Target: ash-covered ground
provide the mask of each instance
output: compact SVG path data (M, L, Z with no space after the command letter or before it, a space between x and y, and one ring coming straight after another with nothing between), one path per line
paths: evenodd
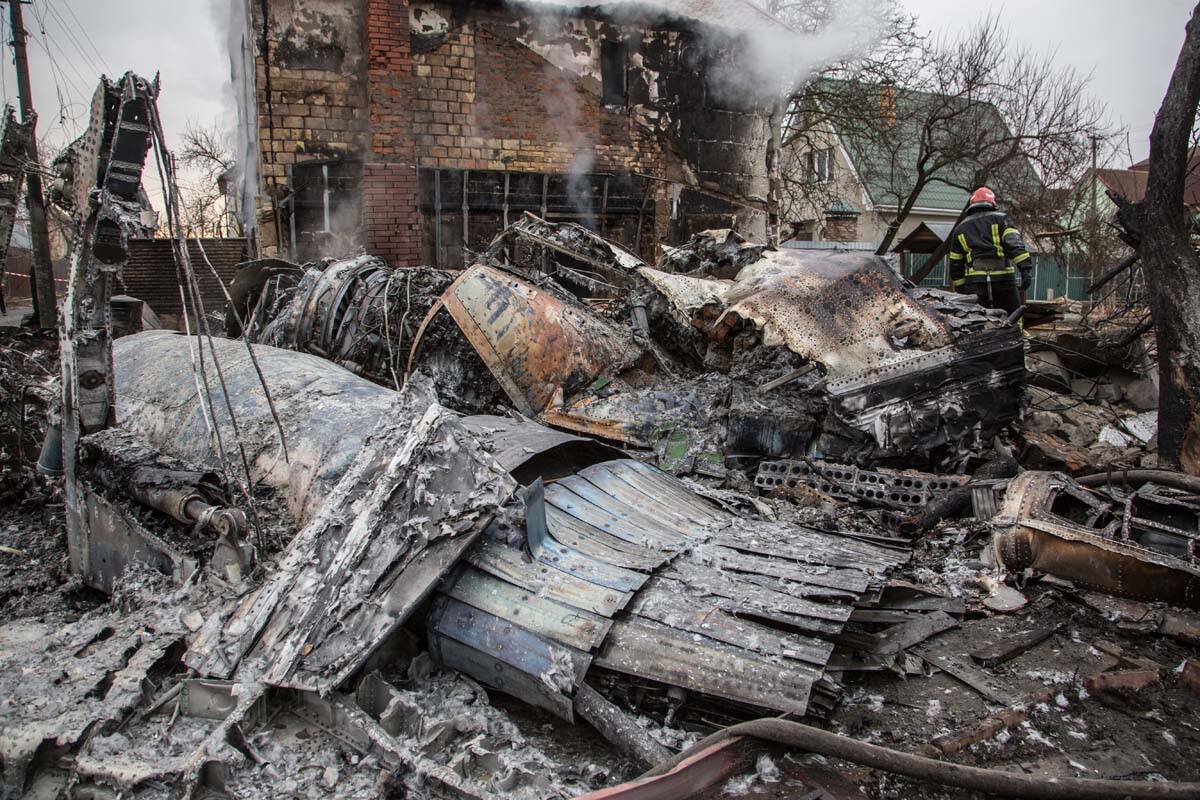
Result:
M893 577L964 601L960 624L930 641L965 655L1053 623L1056 631L1020 655L987 669L999 691L1018 699L1018 713L993 731L979 726L1005 710L975 689L915 658L888 669L839 673L846 691L826 726L854 738L910 752L929 753L933 742L963 737L960 748L942 756L952 762L1050 777L1090 777L1179 781L1200 780L1200 695L1184 676L1184 664L1200 657L1200 646L1161 633L1163 618L1180 612L1160 604L1125 601L1050 579L1036 579L1003 588L987 556L988 533L980 523L953 519L916 538L913 560ZM82 585L67 564L61 480L43 477L34 468L57 367L54 340L20 332L0 340L0 476L0 499L6 511L0 530L0 640L4 641L1 717L86 728L73 768L44 769L33 786L65 786L82 778L128 786L121 796L170 797L176 785L165 778L215 733L219 721L180 713L169 692L187 672L180 655L206 616L231 598L200 584L177 585L157 575L133 571L111 598ZM407 757L488 786L495 796L534 798L570 797L636 777L639 769L584 723L570 724L431 663L418 644L380 673L397 692L389 707ZM269 725L258 727L247 741L224 741L214 748L224 772L204 781L234 797L413 798L455 796L414 770L389 769L319 724L319 715L281 701ZM840 762L771 747L704 797L798 797L821 785L831 798L980 798ZM814 493L808 498L755 497L748 478L732 471L725 479L697 479L710 494L754 513L823 528L879 533L885 515ZM1156 673L1140 687L1088 690L1089 677L1113 669ZM672 751L690 745L703 734L635 718ZM1126 446L1120 453L1128 464L1152 463L1153 453ZM1077 406L1067 411L1077 427L1087 423L1090 412ZM988 601L1001 593L1014 610L999 612ZM163 771L162 778L144 773L148 763Z

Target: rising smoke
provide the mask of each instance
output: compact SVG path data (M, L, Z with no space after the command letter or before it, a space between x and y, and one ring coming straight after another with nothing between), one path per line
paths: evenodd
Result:
M722 0L737 9L723 8L714 14L734 28L735 38L723 35L704 36L699 43L703 62L707 65L708 88L712 100L721 105L737 107L749 104L774 105L827 67L870 51L882 38L891 0L836 0L831 4L821 4L821 19L800 20L802 29L774 23L748 6L751 0ZM595 145L580 125L580 109L575 89L562 81L556 67L545 67L556 74L551 81L557 113L551 115L559 138L570 146L573 156L567 175L571 200L590 227L593 223L586 176L594 166ZM616 24L643 25L657 17L691 16L696 13L692 5L678 0L609 0L597 3ZM542 40L551 42L562 37L568 18L561 13L579 5L561 0L525 0L513 3L515 10L528 16ZM744 13L749 24L741 24L737 17Z
M547 109L557 140L567 146L572 157L566 169L566 188L571 206L579 216L579 223L593 230L596 224L588 177L595 163L595 146L581 124L582 114L577 90L569 74L550 62L543 66L544 86L550 87ZM541 41L553 41L564 33L562 26L570 24L564 18L551 14L539 14L532 17L536 33Z
M256 204L259 182L259 152L257 106L254 81L255 72L253 31L250 19L249 4L242 0L214 0L212 9L216 23L225 34L227 50L231 64L231 80L230 89L236 112L236 124L234 140L235 178L237 189L237 209L246 237L255 237L256 219Z
M866 53L878 45L884 34L889 3L885 0L837 0L819 21L806 21L806 32L787 27L763 26L745 33L744 47L735 58L713 58L709 73L710 88L719 102L750 98L769 103L786 96L828 67Z

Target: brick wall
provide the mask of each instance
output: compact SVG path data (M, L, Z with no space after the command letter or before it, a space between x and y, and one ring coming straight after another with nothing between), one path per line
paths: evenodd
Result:
M421 259L420 229L417 207L417 177L415 168L409 163L376 162L363 165L363 217L365 244L368 251L395 266L410 266L419 264Z
M411 266L420 262L420 231L417 207L417 177L414 156L413 124L415 107L408 4L399 0L367 0L367 78L371 142L363 172L363 208L364 244L368 251L397 266Z
M265 19L260 2L251 2L256 32L269 41L259 42L257 83L262 151L261 245L272 252L274 220L271 198L285 199L288 166L312 159L342 158L362 161L361 245L396 265L415 264L420 260L419 168L550 173L584 172L639 173L668 179L655 185L647 208L645 241L666 241L680 221L671 219L672 198L689 176L730 195L765 197L765 174L761 159L764 120L756 109L712 108L701 77L679 53L687 37L673 29L643 29L636 20L612 21L564 16L548 23L494 4L412 0L268 0ZM600 41L622 40L629 51L630 106L606 107L601 103ZM283 238L289 237L284 214Z
M301 11L289 0L268 0L265 20L261 2L250 3L257 42L255 86L258 104L262 191L258 208L260 244L266 254L277 253L272 198L277 203L285 198L288 166L312 160L361 159L368 149L367 88L361 30L366 10L366 0L305 0ZM289 237L285 217L281 233L285 243ZM265 53L262 38L265 24L267 44Z
M633 121L627 108L604 108L600 101L599 88L553 65L519 42L506 19L481 13L450 34L437 50L413 55L415 89L413 131L420 166L564 173L581 155L588 171L640 171L657 174L665 159L662 145Z
M825 219L824 237L826 241L837 242L853 242L858 241L858 215L828 215Z

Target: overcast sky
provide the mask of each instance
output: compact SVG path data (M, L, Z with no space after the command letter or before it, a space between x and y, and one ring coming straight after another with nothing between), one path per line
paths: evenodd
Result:
M100 69L114 76L130 68L148 77L158 70L162 76L160 107L169 138L175 140L188 123L232 125L224 31L220 22L230 0L35 0L25 8L35 100L40 116L39 134L57 144L69 141L81 132ZM1132 159L1141 159L1149 152L1146 139L1183 38L1191 0L1008 0L994 3L983 0L904 0L927 30L947 33L969 25L988 12L1001 12L1015 35L1036 49L1055 49L1061 62L1093 76L1093 93L1108 105L1115 121L1129 128ZM11 59L4 59L1 86L6 100L15 103L15 80ZM6 20L2 42L10 39Z

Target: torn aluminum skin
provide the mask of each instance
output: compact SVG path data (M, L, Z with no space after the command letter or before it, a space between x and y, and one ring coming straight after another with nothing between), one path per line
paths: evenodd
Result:
M257 479L306 496L307 503L292 503L302 527L265 583L235 607L208 620L184 660L201 676L325 693L345 685L376 657L385 657L393 638L431 596L430 649L445 664L570 719L575 689L585 682L619 701L635 685L664 710L684 688L692 699L676 714L705 719L828 710L838 690L823 674L832 645L859 599L882 584L889 570L908 559L907 541L860 538L738 516L697 495L688 485L648 465L616 456L611 449L530 423L486 417L460 418L437 405L418 375L398 394L310 356L255 345L274 397L297 415L284 414L292 464L277 459L269 411L253 389L232 396L242 429L265 434L253 456ZM119 408L140 411L122 418L130 428L166 448L204 433L192 386L158 365L186 363L189 338L149 332L118 341ZM245 386L255 374L239 343L221 342L223 369L230 386ZM321 485L305 485L297 476L313 477L309 455L327 454ZM517 496L513 473L543 485L542 493Z
M820 365L823 378L817 385L776 387L777 396L810 397L814 407L792 420L788 412L766 412L763 403L731 398L726 447L751 448L747 453L861 462L974 446L993 435L1019 414L1025 376L1021 332L1001 317L943 294L908 289L879 257L843 253L768 251L741 268L733 281L699 275L676 275L610 258L608 265L624 282L665 298L665 313L673 319L667 328L681 334L693 352L699 350L697 332L714 345L728 347L747 326L759 332L758 348L785 348L801 358ZM551 291L524 278L530 271L527 258L516 263L496 262L509 248L495 247L492 263L502 263L516 275L482 264L469 268L442 297L442 302L516 407L545 423L640 446L652 446L664 429L678 427L678 418L689 414L673 408L669 395L697 381L693 370L665 356L645 333L661 329L637 300L631 300L631 320L623 324L573 299L563 283L561 292ZM538 220L537 242L554 240L553 253L572 252L587 263L598 263L594 233L585 237ZM531 235L521 230L500 236L526 241ZM642 374L623 381L624 374L637 364ZM829 419L819 429L813 421L828 409Z

